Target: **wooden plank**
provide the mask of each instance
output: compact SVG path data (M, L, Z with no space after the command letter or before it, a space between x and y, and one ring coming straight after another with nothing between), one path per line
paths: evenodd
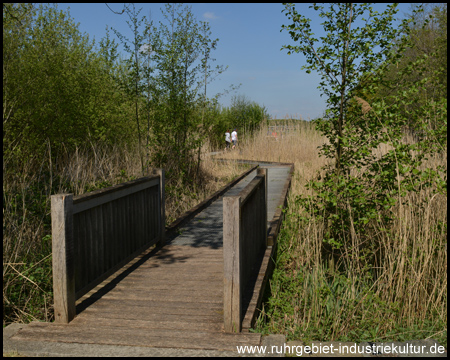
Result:
M167 289L171 288L190 289L216 288L220 288L220 290L223 290L223 278L219 277L211 279L206 280L202 279L198 280L186 279L181 282L177 279L171 278L162 280L157 278L153 279L141 278L127 278L117 284L116 288L128 287L132 287L138 289Z
M102 311L91 311L87 314L81 313L86 316L78 315L70 324L75 324L79 321L85 322L86 324L95 322L100 319L108 319L121 321L126 320L131 321L140 320L150 322L161 323L165 322L170 323L176 323L178 322L202 325L206 329L212 326L216 327L218 329L223 329L222 315L218 312L208 311L206 309L205 313L197 313L193 314L185 313L174 314L165 312L146 314L145 319L138 313L131 313L120 311L116 311L108 309L102 309ZM180 313L180 308L177 309ZM90 310L89 308L84 311Z
M112 266L112 262L113 252L110 246L110 239L112 235L112 203L102 204L103 230L102 228L103 236L103 245L104 261L103 274Z
M205 246L201 246L195 247L197 246L176 245L165 245L164 247L159 250L162 252L175 251L190 252L194 252L196 253L200 251L211 252L222 252L223 250L224 249L218 248L218 249Z
M133 279L147 278L152 280L161 281L172 281L178 282L188 280L190 280L194 278L200 281L205 281L217 279L223 280L223 268L215 267L217 266L211 267L197 268L185 269L184 271L177 273L175 277L174 274L167 274L167 271L161 267L150 267L144 268L140 267L134 271L126 275L126 278ZM200 271L203 269L204 271Z
M115 202L110 202L111 206L112 216L112 221L109 225L112 227L113 231L109 240L108 246L113 250L111 266L118 263L120 256L119 239L120 235L119 230L120 232L119 213L120 209L118 206L118 200L114 201Z
M179 290L175 291L161 290L155 289L151 291L144 291L133 289L131 293L130 289L126 290L114 289L114 292L109 292L100 298L109 299L113 298L122 300L123 301L133 301L143 299L150 301L160 300L161 301L175 301L181 298L185 301L188 302L222 303L222 298L221 293L212 292L210 296L205 296L197 291Z
M127 257L131 254L132 250L132 244L133 240L131 236L131 228L135 226L134 221L132 218L130 213L132 204L131 199L132 194L123 198L123 204L124 202L123 211L122 215L124 220L124 253L122 254L123 258Z
M82 234L85 230L85 226L80 226L81 224L80 218L83 214L78 214L73 216L73 221L74 243L74 264L80 264L82 263L80 259L83 255L84 248L79 238L82 238ZM78 266L74 268L74 272L75 290L82 286L83 280L83 271L85 271L84 265L83 267Z
M148 222L145 204L150 188L136 194L135 203L136 204L132 215L135 219L134 231L134 235L136 239L135 244L136 247L142 247L142 245L151 243L147 231L148 226Z
M97 244L97 266L96 273L100 275L105 272L105 258L104 260L105 251L104 253L105 241L103 231L103 207L101 206L95 209L96 215L96 226L95 233Z
M55 313L55 322L60 323L68 323L75 317L75 288L74 265L73 212L73 194L59 194L51 196L52 239L52 258L53 280L54 305Z
M218 321L214 322L210 321L200 322L190 319L182 321L177 317L173 317L168 321L167 316L163 317L143 320L144 319L115 318L111 314L107 317L103 317L75 318L71 324L89 327L93 324L97 326L108 327L114 327L119 328L121 327L148 330L146 329L182 330L217 332L222 331L223 327L222 323Z
M185 246L187 250L181 249L183 250L170 251L170 249L164 249L164 247L156 254L152 258L156 260L164 260L170 256L178 256L186 258L186 260L193 259L199 259L208 261L210 259L214 261L217 261L223 258L223 251L219 251L215 250L212 251L205 247L193 248L196 250L189 250L190 246Z
M179 301L181 297L185 303L196 303L199 307L203 304L223 304L223 300L222 296L216 295L206 297L197 295L192 293L186 293L178 295L175 293L168 293L167 291L159 290L155 290L151 292L145 293L145 297L135 295L128 293L124 295L116 292L114 293L108 293L97 297L96 293L89 298L92 300L115 300L120 301L128 306L133 305L133 302L139 301L145 299L148 301L161 301L170 302L170 303ZM122 310L127 311L125 308Z
M121 318L120 313L127 314L131 314L131 310L134 310L133 314L140 314L140 318L143 319L151 318L156 314L177 316L181 318L188 318L194 322L201 318L206 317L223 324L223 310L219 308L221 304L217 303L201 303L196 305L192 302L188 302L186 306L169 306L167 305L177 304L177 301L171 301L166 304L158 303L158 305L146 306L142 303L138 306L131 301L127 301L122 303L120 299L105 299L109 302L95 303L95 307L91 310L97 312L97 316L102 317L107 313L111 316ZM81 312L79 316L83 316L84 312ZM85 316L88 316L93 313L89 313ZM127 304L126 309L123 304ZM159 302L163 300L155 300Z
M155 261L150 262L148 261L144 263L140 264L139 268L146 269L157 268L163 265L173 268L178 267L181 269L189 270L190 267L194 268L198 270L202 268L209 269L213 270L214 268L221 269L223 262L219 261L212 261L205 263L201 262L201 260L197 258L190 258L187 256L177 256L173 255L171 256L167 256L166 259L155 259Z
M83 287L92 282L95 278L94 268L95 264L95 243L93 233L92 214L92 210L87 210L84 215L85 217L86 237L85 248L84 254L83 265L86 269L87 273L87 276L84 283L83 282ZM78 263L77 266L81 266Z
M153 186L158 186L159 182L158 177L153 177L151 178L143 178L133 181L98 190L74 197L73 199L74 211L73 209L74 214L81 212L86 210L127 196L134 193Z
M176 300L182 298L186 301L196 301L196 299L207 302L212 301L216 302L218 301L222 301L222 289L211 289L211 292L206 297L203 291L207 290L207 287L195 289L179 288L166 289L162 288L145 289L139 288L141 289L126 287L115 287L114 290L109 292L102 297L106 298L111 297L120 298L124 300L157 299L159 297L170 300L171 299Z
M204 276L212 275L216 276L222 274L223 276L223 269L220 265L214 264L206 264L206 265L190 263L178 263L166 264L162 263L158 264L150 264L134 263L124 266L123 269L119 268L121 272L117 274L122 276L135 276L142 275L150 277L157 277L164 276L167 271L165 269L166 266L174 271L177 270L178 274L168 274L169 277L195 278L197 276ZM199 272L209 272L200 275ZM122 272L126 272L123 275Z
M144 299L136 300L124 300L112 297L110 298L102 298L97 301L87 309L76 316L85 316L85 311L88 311L86 317L93 311L97 312L101 317L104 312L120 314L121 313L125 315L130 314L140 314L140 319L145 319L156 314L171 314L181 316L220 316L220 321L222 322L223 311L222 307L222 303L216 302L204 302L198 303L187 301L181 301L180 298L170 301L159 299L155 300L150 303Z
M145 311L146 316L157 314L164 310L180 309L183 310L194 310L200 314L207 315L209 310L219 314L223 314L223 306L216 302L209 302L193 303L181 298L175 299L171 301L156 300L149 303L146 299L128 300L124 299L123 301L120 299L112 297L107 298L105 297L99 297L93 304L78 315L76 316L84 316L82 315L91 311L107 311L120 309L121 312L124 305L129 306L136 311L127 311L123 312L123 316L130 316L131 313L136 314L142 319L141 311Z
M152 258L145 261L139 266L143 268L149 268L162 265L169 266L178 266L183 267L187 269L191 266L194 267L199 267L203 266L212 268L213 267L221 268L223 261L212 259L208 261L206 253L205 257L205 261L204 261L196 255L184 254L170 254L166 254L163 256L152 257Z
M153 174L159 176L160 181L158 189L158 197L157 208L159 209L159 213L158 234L159 240L158 244L162 246L165 242L165 185L165 169L154 169Z
M122 327L92 326L87 329L82 326L65 326L59 325L47 326L33 325L35 326L22 329L12 340L28 339L26 340L39 340L76 343L120 345L154 347L172 347L191 349L203 349L236 351L236 346L243 345L260 345L261 334L252 333L244 334L228 334L217 332L196 331L186 330L147 329L144 331L138 331Z
M148 277L144 275L136 275L132 273L116 282L112 280L110 281L117 286L126 286L149 287L163 285L175 287L180 286L186 287L190 286L193 287L202 286L201 284L205 283L212 287L220 286L222 289L223 281L223 273L218 273L213 277L209 276L209 274L203 274L202 277L189 276L181 275L177 277L165 276L164 272L158 272L163 276L156 276ZM106 286L108 283L106 282L102 285Z
M119 251L118 263L122 262L123 257L126 252L126 245L124 239L125 241L126 233L126 221L124 216L126 212L125 205L125 199L127 198L120 198L115 201L117 201L118 213L119 218L118 219L119 226L117 242L115 246L117 246L120 252Z
M131 199L130 217L132 220L132 227L130 230L130 236L132 240L132 252L141 247L146 242L144 238L139 234L142 232L141 229L143 222L143 214L138 211L141 201L144 196L145 191L135 194Z
M99 273L98 268L99 248L98 235L96 230L98 225L97 222L97 208L91 208L88 213L91 220L91 225L90 229L91 235L91 256L92 262L86 264L91 270L92 274L90 278L93 280L98 277Z
M152 205L151 212L149 216L151 216L153 225L151 229L152 238L160 245L164 244L159 240L161 240L162 228L161 218L162 214L161 203L161 195L158 187L157 191L153 191L151 195L153 200Z
M131 195L123 198L124 206L123 213L123 217L125 221L124 224L124 251L123 258L128 257L133 251L133 240L131 230L131 228L135 227L134 220L131 215L132 200Z
M77 242L79 250L75 259L75 263L77 265L74 271L77 273L77 280L75 290L76 292L86 284L88 280L88 269L85 265L89 255L87 243L88 239L88 228L86 225L86 213L81 213L74 215L78 220L78 229L77 233L78 235L75 241Z
M252 195L260 185L263 180L261 176L256 176L244 189L239 192L238 196L241 197L241 208L248 200L248 199L252 197Z
M218 269L222 268L223 261L213 261L203 262L197 257L182 256L182 254L177 255L173 254L169 254L163 258L153 258L152 261L147 261L140 264L139 269L149 269L159 267L163 265L173 268L177 267L182 268L189 270L190 267L198 269L202 267L206 268L211 269L217 268Z
M264 220L264 227L265 231L264 232L266 248L267 246L267 212L268 208L267 206L268 186L268 180L269 182L268 175L268 169L266 168L258 168L257 174L260 175L264 176L264 191L262 195L264 196L264 208L263 212Z

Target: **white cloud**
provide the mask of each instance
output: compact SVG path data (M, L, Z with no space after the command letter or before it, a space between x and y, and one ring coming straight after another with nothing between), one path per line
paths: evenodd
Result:
M212 12L207 12L203 14L203 16L204 18L212 20L217 18L217 16Z

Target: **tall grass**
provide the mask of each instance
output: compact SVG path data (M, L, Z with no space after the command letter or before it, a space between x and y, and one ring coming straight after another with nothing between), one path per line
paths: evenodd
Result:
M52 321L53 317L50 200L50 195L60 193L72 193L76 195L135 179L143 176L140 160L137 148L115 147L101 147L92 145L83 149L77 149L73 152L63 151L56 156L49 147L47 157L37 157L24 163L17 157L4 158L3 167L3 324L36 320ZM215 164L208 155L209 150L205 148L202 155L201 167L189 187L181 186L180 180L173 176L166 178L166 221L169 223L216 191L244 170L235 164Z
M295 171L284 224L280 234L275 270L270 285L271 294L266 300L255 330L265 333L284 333L290 339L330 341L379 341L435 338L446 347L447 341L447 227L446 219L447 213L446 196L433 192L433 187L409 193L400 198L394 211L395 221L387 225L381 217L374 222L370 230L371 246L363 243L359 234L354 231L340 260L345 266L334 263L328 258L322 242L325 226L323 220L305 212L296 200L298 195L312 195L305 185L307 181L317 176L326 161L318 156L317 146L325 141L313 128L303 124L290 136L276 140L267 136L267 128L263 128L251 139L245 139L238 150L225 155L231 158L253 159L295 163ZM426 166L436 169L440 164L446 168L446 156L429 158ZM376 150L380 155L389 149L384 144Z

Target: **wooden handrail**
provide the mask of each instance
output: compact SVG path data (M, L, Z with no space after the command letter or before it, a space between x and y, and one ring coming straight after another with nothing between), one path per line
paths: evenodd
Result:
M163 243L165 235L165 214L164 169L155 169L151 177L146 177L74 197L73 194L59 194L51 196L53 272L55 322L68 323L75 317L75 301L85 294L127 263L144 250L155 243Z
M240 332L243 318L243 303L244 291L257 270L267 245L267 169L258 168L257 176L236 196L224 196L223 201L223 247L224 269L224 328L226 332Z

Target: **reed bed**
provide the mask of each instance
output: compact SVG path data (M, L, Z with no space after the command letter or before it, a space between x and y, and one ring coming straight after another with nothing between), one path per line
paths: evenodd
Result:
M296 200L299 195L313 195L305 185L307 181L317 177L327 161L318 156L318 147L326 140L307 124L301 124L289 136L274 138L267 127L262 128L253 138L242 140L238 150L228 152L225 156L229 158L262 160L295 163L295 171L284 224L280 234L276 266L271 283L271 293L266 299L255 329L263 333L283 333L290 339L306 341L396 341L434 338L447 347L447 207L446 196L435 192L436 186L409 193L400 198L394 210L395 219L391 224L384 223L381 217L372 223L370 234L372 246L370 251L362 241L369 235L353 233L345 252L346 271L341 271L331 265L323 251L324 222L312 214L306 214ZM423 166L437 170L440 165L446 169L446 156L431 156ZM382 143L374 153L380 156L391 148ZM406 137L404 141L414 141Z

